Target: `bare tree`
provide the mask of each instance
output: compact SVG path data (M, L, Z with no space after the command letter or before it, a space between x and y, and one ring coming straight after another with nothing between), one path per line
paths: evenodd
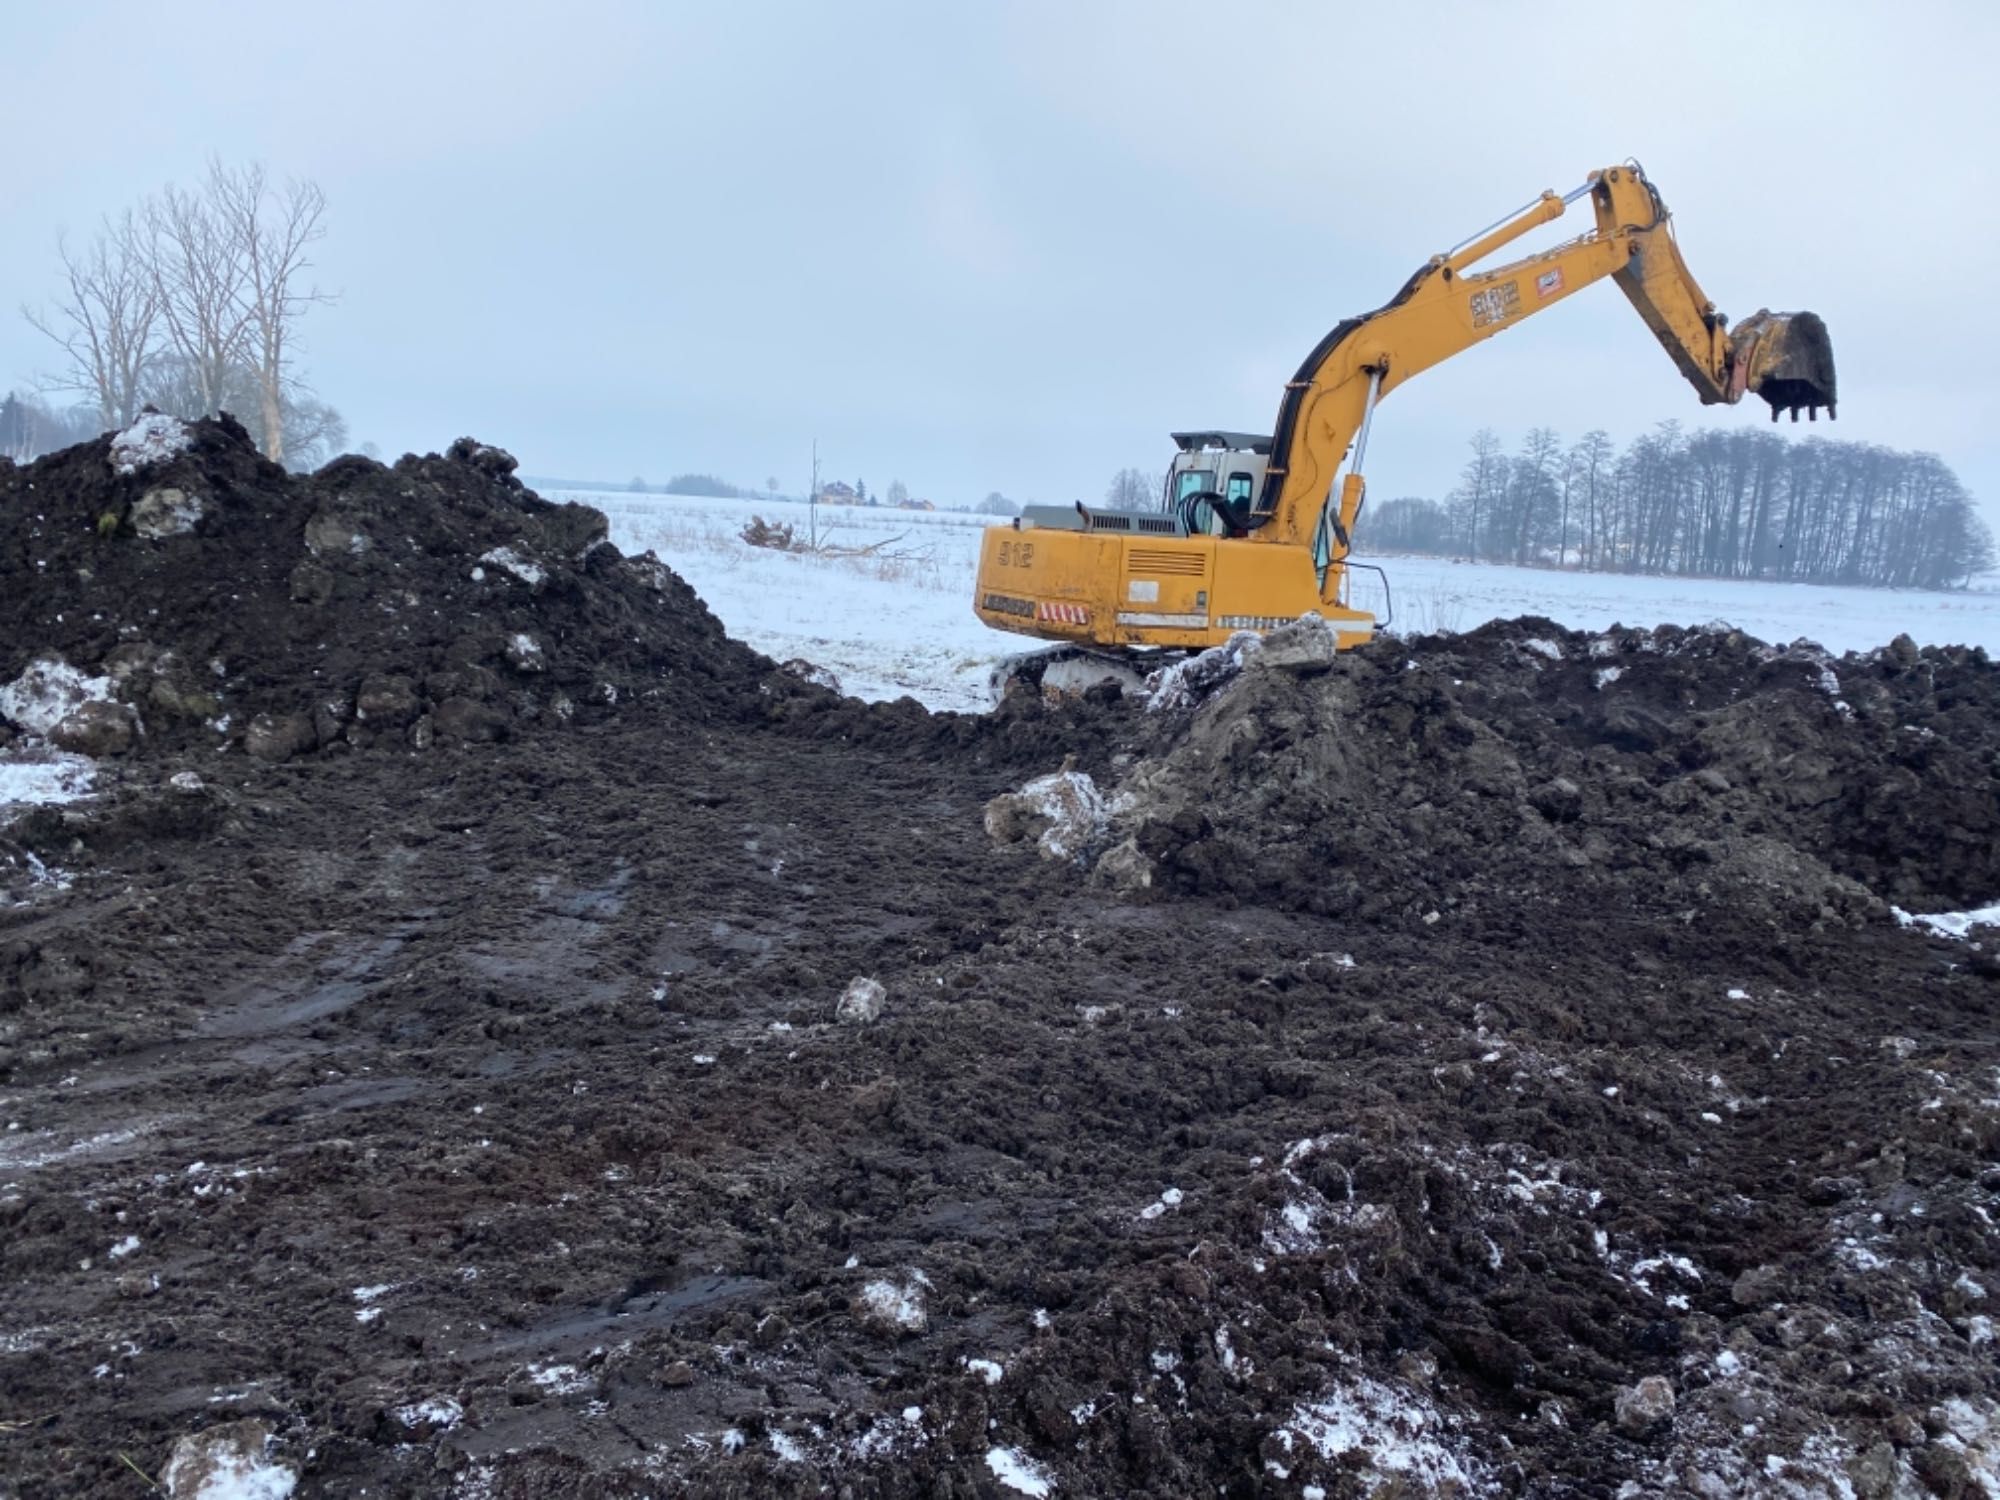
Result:
M1463 469L1460 485L1451 498L1455 508L1470 516L1465 532L1467 556L1475 560L1480 556L1481 508L1504 490L1505 460L1498 437L1489 429L1481 428L1470 441L1474 456Z
M1106 490L1106 503L1109 508L1125 510L1140 510L1157 508L1160 502L1162 482L1160 476L1135 468L1127 468L1117 471Z
M284 435L283 463L295 472L307 472L318 467L345 449L349 437L345 418L331 405L307 394L287 391L281 403L279 426Z
M183 363L204 415L220 411L232 367L242 363L249 320L242 292L244 267L225 225L207 197L169 186L145 207L151 267L169 345Z
M212 160L207 191L213 213L240 268L237 296L242 315L246 360L255 378L262 417L264 452L273 462L284 462L286 434L283 418L291 377L291 354L299 319L310 306L332 300L316 287L302 285L302 273L309 271L308 248L324 235L325 196L317 184L307 180L290 180L281 192L273 190L261 164L231 170Z
M27 321L61 348L68 364L51 382L54 387L79 393L97 404L99 421L105 429L128 426L138 415L142 386L153 354L155 324L160 312L159 292L149 269L143 230L129 209L118 221L106 218L86 249L74 252L65 239L57 240L67 288L64 299L51 314L22 307Z

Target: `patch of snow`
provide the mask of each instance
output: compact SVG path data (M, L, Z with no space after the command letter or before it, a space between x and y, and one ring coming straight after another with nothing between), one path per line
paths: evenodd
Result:
M521 581L531 586L538 586L546 580L546 570L507 547L497 547L482 555L481 561L499 567Z
M110 451L110 462L116 474L134 474L141 468L165 461L187 450L192 440L185 425L177 417L155 412L141 415L136 421L113 438Z
M987 1359L967 1358L961 1361L968 1372L981 1378L986 1385L990 1386L1000 1384L1004 1374L1003 1366L997 1362Z
M804 1449L796 1439L787 1433L774 1431L770 1435L770 1443L774 1453L780 1461L790 1463L802 1463L805 1458Z
M108 1256L112 1259L121 1259L137 1251L141 1245L140 1239L136 1236L129 1235L109 1247Z
M62 751L48 750L20 756L0 752L0 811L13 807L65 804L89 796L95 773L95 764L86 757Z
M1593 675L1594 685L1600 690L1616 682L1623 674L1623 668L1615 665L1598 669Z
M1543 638L1533 638L1522 642L1522 649L1546 659L1559 661L1563 659L1564 653L1559 643Z
M1036 843L1045 856L1059 860L1081 858L1103 833L1111 812L1088 772L1060 770L1029 781L1015 795L1027 804L1028 812L1048 821Z
M1246 662L1262 645L1262 638L1254 631L1239 631L1223 644L1171 664L1148 676L1145 705L1149 711L1162 712L1191 708L1241 672Z
M427 1427L442 1430L451 1430L463 1417L463 1408L457 1400L449 1396L433 1396L422 1401L407 1404L395 1409L393 1414L402 1425L412 1428Z
M1372 1470L1370 1491L1393 1475L1428 1493L1481 1493L1488 1485L1486 1470L1469 1452L1458 1452L1449 1443L1449 1425L1436 1407L1417 1393L1357 1374L1346 1377L1319 1400L1295 1406L1290 1419L1280 1431L1304 1439L1325 1459L1351 1468L1357 1457Z
M1912 914L1892 905L1891 912L1900 926L1921 925L1942 936L1969 941L1976 926L2000 926L2000 902L1981 908L1960 912L1928 914Z
M109 676L89 677L57 656L45 655L34 658L14 681L0 687L0 715L33 734L46 735L64 718L88 702L113 700L113 683Z
M1250 1362L1236 1352L1229 1329L1225 1326L1217 1329L1213 1339L1219 1362L1226 1373L1235 1374L1240 1371L1247 1376L1250 1372Z
M928 1325L921 1294L914 1285L900 1286L887 1280L876 1280L865 1285L859 1295L868 1313L894 1328L910 1332L920 1332Z
M995 1446L986 1453L986 1466L1001 1485L1022 1494L1042 1500L1053 1492L1055 1481L1050 1474L1017 1448Z
M160 1476L161 1487L172 1500L287 1500L297 1486L297 1475L289 1468L269 1461L265 1454L252 1451L246 1442L230 1433L198 1434L180 1439Z
M1857 1270L1870 1271L1885 1268L1890 1262L1850 1236L1834 1251L1838 1258Z
M581 1372L574 1365L550 1363L528 1366L528 1376L534 1384L555 1395L568 1395L587 1388L591 1383L591 1377Z

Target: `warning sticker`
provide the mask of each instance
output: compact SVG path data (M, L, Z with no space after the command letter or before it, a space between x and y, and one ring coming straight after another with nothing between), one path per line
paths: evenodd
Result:
M1159 597L1159 584L1157 580L1130 579L1128 583L1128 601L1137 603L1141 602L1148 603L1157 602Z
M1505 319L1518 311L1520 302L1518 282L1510 281L1481 290L1472 295L1470 305L1474 327L1483 327Z
M1559 267L1550 269L1539 276L1536 283L1539 297L1544 299L1563 290L1564 281L1562 271Z

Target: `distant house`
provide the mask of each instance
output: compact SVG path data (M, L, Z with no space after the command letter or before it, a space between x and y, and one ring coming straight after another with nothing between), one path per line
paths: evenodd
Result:
M909 497L900 503L899 508L914 511L935 511L936 507L932 501L923 498Z
M858 495L854 488L841 481L832 481L822 487L817 498L821 504L855 505L860 503Z

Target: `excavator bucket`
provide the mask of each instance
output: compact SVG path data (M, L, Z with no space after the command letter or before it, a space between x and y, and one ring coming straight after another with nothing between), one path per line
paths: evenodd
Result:
M1732 379L1738 396L1746 391L1758 395L1770 405L1774 422L1781 411L1789 411L1794 422L1802 408L1808 411L1810 420L1816 420L1819 407L1825 407L1831 420L1836 414L1836 381L1830 339L1823 320L1811 312L1778 313L1762 310L1731 329Z

